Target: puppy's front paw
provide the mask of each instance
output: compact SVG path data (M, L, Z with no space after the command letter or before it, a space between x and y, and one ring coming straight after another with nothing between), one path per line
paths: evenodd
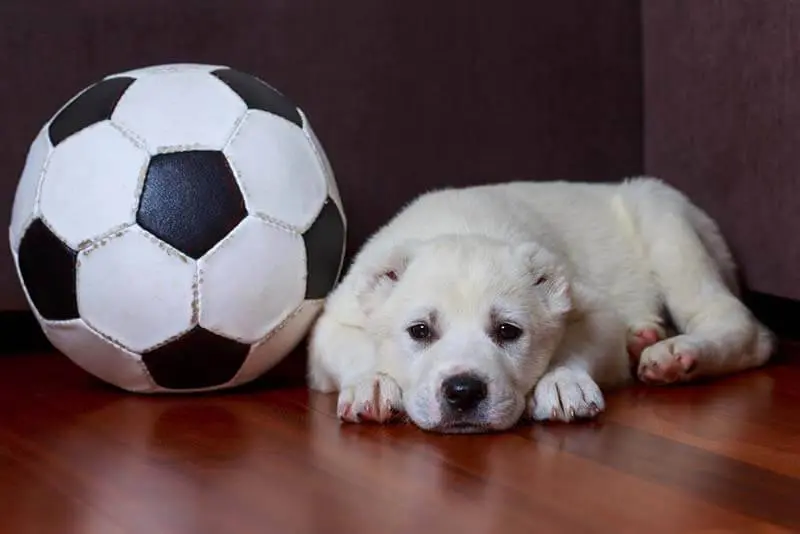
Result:
M377 374L370 379L363 381L353 387L343 389L339 394L337 412L340 419L346 422L355 423L371 422L378 423L386 423L399 418L403 414L402 391L394 379L384 374Z
M591 377L586 372L563 368L559 368L547 373L539 380L529 400L528 411L531 418L538 421L553 420L568 422L578 419L587 419L594 418L605 409L604 398L600 389Z

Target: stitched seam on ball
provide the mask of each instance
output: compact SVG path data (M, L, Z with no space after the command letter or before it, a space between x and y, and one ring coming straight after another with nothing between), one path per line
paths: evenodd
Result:
M38 311L29 293L23 278L19 264L19 260L17 252L12 250L12 257L14 261L15 269L19 280L24 282L19 285L23 288L22 289L25 297L28 303L30 309L33 313L37 321L45 321Z
M238 381L248 361L259 347L270 340L294 318L300 314L306 304L305 302L301 302L294 311L291 312L261 339L251 345L250 351L247 357L234 376L226 385L233 385Z
M192 314L191 321L192 325L199 325L201 310L201 294L200 290L202 278L202 272L199 260L195 261L195 268L193 280L192 295Z
M325 179L326 198L331 196L329 179L328 174L315 144L305 128L304 128L302 129L304 137L310 146L315 156L318 165ZM301 233L306 232L315 222L324 208L325 202L323 201L314 217L310 219L305 228L301 228ZM304 117L304 124L306 123Z
M257 218L270 225L276 228L290 233L294 235L301 236L303 234L298 227L291 225L261 212L255 212L251 215Z
M139 208L141 203L141 199L145 184L152 156L148 152L148 157L143 166L137 179L137 184L134 193L134 199L131 217L133 221L137 221Z
M308 247L304 239L301 237L303 240L303 245L301 248L301 253L303 257L301 263L304 267L304 270L302 278L303 280L304 292L308 290L308 277L309 271L308 264Z
M44 181L44 177L49 168L55 149L50 141L48 135L47 139L48 149L48 153L37 178L36 189L35 188L33 207L25 222L22 226L17 239L17 247L28 228L37 217L41 218L45 222L41 212L40 203L41 193ZM49 130L49 123L43 130L44 131ZM12 212L13 214L13 205Z
M248 109L241 117L230 137L221 150L231 171L244 201L246 211L250 214L255 214L256 211L251 204L249 192L242 179L242 174L236 165L233 159L229 154L229 149L234 140L239 136L244 123L250 112Z
M289 322L302 312L306 305L306 301L303 301L291 312L273 328L260 340L255 343L254 346L260 345L270 340L278 334L283 329L287 326Z
M95 248L106 244L110 239L118 237L124 233L128 229L137 223L129 222L118 225L107 231L95 237L81 241L76 248L76 252L80 253L84 252L88 255Z
M149 155L152 156L153 154L149 149L144 139L140 137L131 130L113 120L114 119L108 119L111 126L118 131L138 148L144 151Z
M192 322L189 327L170 337L163 341L149 347L145 350L141 351L142 355L152 352L173 342L184 336L190 332L198 325Z
M197 260L191 260L199 263L202 259L214 254L219 249L232 238L239 228L243 226L251 215L249 213L237 223L235 227L228 232L222 239L218 241L209 249Z
M40 213L38 218L47 228L62 244L72 250L76 250L69 244L69 240L64 237L61 233L56 231L54 227L47 219L43 213Z
M161 248L169 255L174 255L186 263L196 261L168 243L162 240L144 228L138 225L138 223L134 223L130 226L134 227L153 243Z
M102 332L93 325L85 318L81 316L80 320L85 324L88 329L102 339L109 343L129 356L136 362L138 367L142 370L149 385L153 388L157 388L159 387L154 381L145 364L141 355L130 349L126 348L123 344Z
M343 208L343 204L340 193L333 195L333 184L336 180L332 169L328 172L328 165L325 164L325 160L320 151L310 132L310 124L302 110L298 108L298 111L302 117L304 126L301 130L315 155L318 164L326 181L326 194L336 205L342 219L345 232L347 223ZM324 207L324 201L315 217L309 222L307 227L303 229L301 233L307 231L318 217Z
M246 108L244 113L241 114L237 119L231 132L224 142L220 151L224 152L228 149L235 139L239 136L244 123L246 119L250 114L251 110ZM226 88L230 89L225 83Z
M241 337L232 335L232 334L216 327L212 327L204 324L199 326L207 331L217 335L224 338L237 342L244 345L253 345L253 343L243 340Z

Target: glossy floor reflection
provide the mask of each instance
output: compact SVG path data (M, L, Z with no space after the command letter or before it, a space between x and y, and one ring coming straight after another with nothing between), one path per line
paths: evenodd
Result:
M792 532L800 528L800 347L789 347L770 368L706 384L677 388L637 388L609 396L609 411L597 422L578 425L528 425L508 433L491 436L446 436L427 434L409 426L343 426L335 419L335 398L309 393L301 386L269 387L263 384L240 392L195 397L142 397L120 392L96 382L59 355L0 357L0 523L3 532L18 534L211 533L411 533L426 530L437 533L590 532Z

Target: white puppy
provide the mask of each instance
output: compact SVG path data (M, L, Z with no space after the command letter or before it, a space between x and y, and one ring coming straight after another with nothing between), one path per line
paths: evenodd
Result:
M561 182L521 182L436 191L420 196L369 239L328 301L310 336L309 384L314 390L339 392L338 414L344 421L386 422L404 414L422 429L443 432L472 432L508 429L526 415L535 420L592 418L604 409L603 390L624 385L636 375L644 382L665 384L721 375L765 364L773 350L774 339L739 300L734 263L715 223L680 193L657 179L642 178L611 185Z

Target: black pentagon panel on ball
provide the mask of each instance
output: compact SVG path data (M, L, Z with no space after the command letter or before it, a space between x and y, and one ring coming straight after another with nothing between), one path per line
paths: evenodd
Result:
M176 390L201 389L222 385L234 378L249 354L250 346L218 335L199 327L197 327L177 339L142 355L142 359L153 381L160 387Z
M325 298L338 281L342 269L343 253L346 239L344 221L336 204L329 197L312 225L303 235L306 250L308 275L306 285L306 294L305 298L313 300Z
M59 239L42 220L37 218L31 223L21 240L18 253L19 267L23 283L38 313L46 320L67 320L79 318L76 291L76 263L77 253Z
M118 102L125 92L136 79L125 77L117 77L101 81L86 90L59 112L50 124L49 129L49 135L52 145L56 146L72 135L96 123L110 119Z
M137 223L143 228L173 247L194 259L198 259L234 229L247 215L244 200L228 161L222 152L198 150L159 154L152 157L148 167L137 211Z
M278 91L258 78L243 72L232 69L227 68L214 71L211 73L232 89L247 105L249 109L255 109L275 114L301 127L303 126L301 116L295 105L291 101Z

